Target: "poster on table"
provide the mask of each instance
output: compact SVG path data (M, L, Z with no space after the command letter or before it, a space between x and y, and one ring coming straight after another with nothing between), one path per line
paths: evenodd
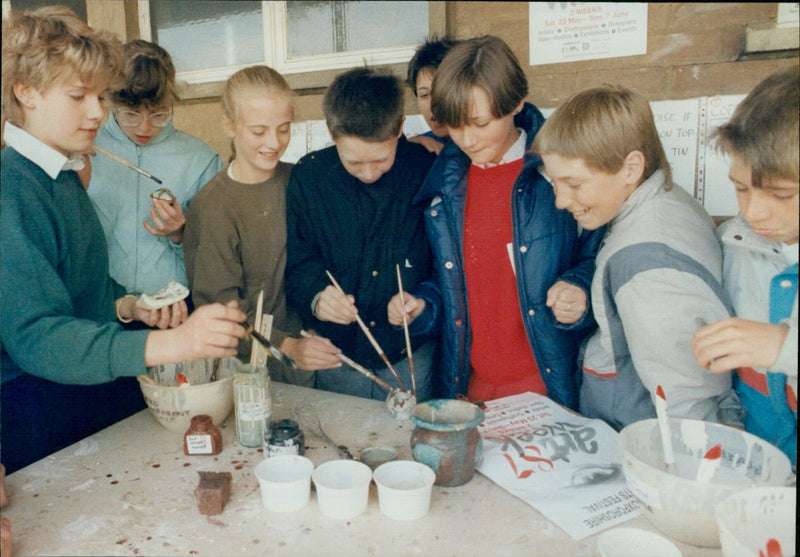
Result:
M529 2L529 39L530 65L537 65L647 54L647 3L569 2Z
M579 540L638 516L642 513L638 500L626 485L617 433L603 421L588 419L566 410L547 397L532 393L524 393L486 402L485 421L478 427L483 440L483 458L478 470L500 486L532 506L575 539Z

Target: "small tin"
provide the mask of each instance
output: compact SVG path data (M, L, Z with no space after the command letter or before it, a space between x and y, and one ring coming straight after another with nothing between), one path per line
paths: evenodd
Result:
M265 457L287 454L290 455L304 455L304 435L297 422L291 419L273 420L270 425L270 434L268 439L266 439L264 450Z

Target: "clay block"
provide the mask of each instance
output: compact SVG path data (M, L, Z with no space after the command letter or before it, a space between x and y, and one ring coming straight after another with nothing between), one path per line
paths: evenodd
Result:
M200 480L198 485L194 492L200 513L206 515L214 515L221 514L229 498L231 490L232 476L230 472L207 472L199 471Z

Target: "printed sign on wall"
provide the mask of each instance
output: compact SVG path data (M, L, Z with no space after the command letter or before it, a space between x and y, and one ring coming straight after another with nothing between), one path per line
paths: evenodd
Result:
M530 65L557 63L647 54L647 3L565 2L529 2L529 39Z

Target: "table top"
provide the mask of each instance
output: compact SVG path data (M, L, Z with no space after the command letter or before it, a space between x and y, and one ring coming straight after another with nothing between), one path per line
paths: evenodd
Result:
M376 485L371 484L367 511L350 520L334 520L320 513L314 492L305 508L291 513L277 513L264 509L253 469L263 458L263 451L237 445L233 415L222 424L223 451L217 456L185 456L182 435L169 432L157 423L148 409L137 414L6 477L9 504L1 512L12 521L13 556L38 555L182 555L381 556L564 555L589 557L596 555L597 535L577 542L526 503L507 492L479 473L465 486L450 488L433 487L430 510L424 518L408 522L389 519L379 511ZM357 455L368 445L390 445L398 451L400 459L412 459L409 441L414 423L394 420L383 402L272 382L273 419L291 417L294 404L312 402L328 435ZM200 515L193 491L199 482L198 471L231 471L233 478L231 497L222 513L215 516ZM336 449L305 430L306 453L316 466L338 457ZM720 557L720 549L702 549L674 541L685 557ZM623 525L658 532L642 515Z

